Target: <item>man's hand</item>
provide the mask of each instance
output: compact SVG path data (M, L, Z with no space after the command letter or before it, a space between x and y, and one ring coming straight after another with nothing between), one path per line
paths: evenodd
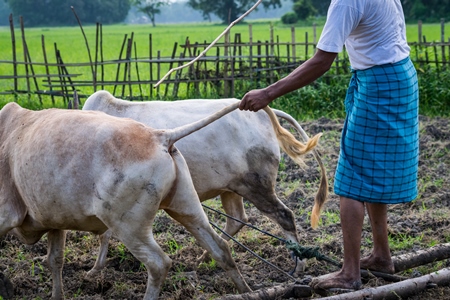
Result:
M270 98L268 93L267 93L266 89L254 89L256 90L252 90L245 94L240 103L239 109L242 110L247 110L256 112L257 111L267 106L273 99Z

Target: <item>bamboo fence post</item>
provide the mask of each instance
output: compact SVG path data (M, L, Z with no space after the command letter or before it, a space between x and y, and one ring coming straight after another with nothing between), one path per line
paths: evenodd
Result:
M316 50L317 42L317 24L314 23L313 26L313 54L315 54L317 49Z
M88 41L83 28L80 20L73 6L71 6L71 10L72 10L76 18L83 35L84 39L88 54L91 70L94 83L96 80L96 76L94 70L94 68L92 62L92 58L90 49Z
M232 55L230 50L230 64L231 78L230 93L230 97L234 97L235 93L235 66L236 58L235 60L237 48L236 41L236 34L235 37L233 44L233 50Z
M250 79L252 82L253 78L253 39L252 24L249 24L249 67Z
M296 55L295 38L295 27L292 26L291 29L291 33L292 49L292 55L293 61L295 64L296 60Z
M219 94L220 88L220 82L218 78L219 78L220 60L220 47L217 47L216 49L216 53L215 70L215 79L214 84L216 88L216 93Z
M173 49L169 66L169 69L172 69L173 63L174 62L178 44L179 43L175 42ZM164 94L165 98L167 96L170 83L166 83L166 85ZM172 74L169 74L167 78L169 81L170 79L170 75ZM159 76L158 77L159 79Z
M304 61L308 60L308 49L309 45L308 40L308 33L306 30L305 35L305 57Z
M59 50L58 54L59 56L59 60L62 66L62 68L61 68L63 76L66 95L67 95L67 99L69 100L70 95L68 91L67 82L65 81L68 81L70 85L71 88L72 86L72 91L75 91L76 89L74 84L68 71L66 66L65 65Z
M61 89L62 89L62 82L63 80L61 71L61 67L58 60L58 52L57 45L58 44L54 43L55 57L56 62L57 66L57 70L59 79L59 84L61 85ZM64 100L64 95L62 95L63 97L63 102ZM61 92L61 94L63 94L62 91Z
M313 23L313 43L316 44L317 42L317 24L315 23Z
M178 96L179 85L180 83L179 78L181 77L182 69L183 68L178 68L175 74L175 79L172 92L172 97L175 98ZM182 62L185 57L185 53L183 52L181 53L180 54L180 58L178 61L178 66L182 66Z
M279 35L278 34L276 38L277 52L277 57L279 62L281 62L281 58L280 45Z
M208 84L210 80L209 72L208 68L207 59L206 59L204 61L205 78L204 85L204 93L206 96ZM205 40L203 44L206 45L206 41ZM206 55L205 53L205 59L206 58ZM204 46L204 48L203 51L205 48Z
M441 41L442 45L441 47L442 63L443 67L442 68L444 71L446 68L446 62L445 47L444 42L445 44L445 19L443 18L441 18Z
M30 64L30 68L32 75L33 81L37 92L41 91L40 90L38 84L37 79L35 75L34 69L31 58L26 41L25 40L25 44L27 49L27 53L28 61ZM38 95L37 93L40 102L42 105L42 98L39 92Z
M270 24L270 42L269 40L270 46L270 54L269 65L268 63L266 67L269 68L269 73L270 83L273 83L274 81L274 73L272 68L274 61L274 35L273 26L271 22Z
M435 59L435 61L437 72L439 72L439 65L438 54L437 47L435 44L433 47Z
M141 99L143 96L143 92L142 87L140 81L140 77L138 64L137 60L138 58L137 53L137 49L136 42L134 42L134 50L135 58L136 62L135 63L136 73L140 95Z
M187 53L187 57L192 57L193 53L189 39L189 37L186 37L186 38L182 55L180 53L180 59L182 59L182 57L186 57L186 53ZM188 67L187 75L189 79L190 77L193 72L193 66L192 64L188 66ZM189 89L191 84L190 80L189 80L186 85L187 86L187 90L189 93ZM174 84L174 89L176 84L178 84L176 81ZM178 85L176 88L178 94ZM178 66L180 66L180 62L179 61ZM173 92L173 98L175 94ZM178 74L178 73L179 72L175 73ZM194 52L195 54L195 49Z
M103 37L102 24L100 24L100 51L101 69L101 79L102 85L101 83L101 88L104 89L104 63L103 46Z
M243 72L243 67L244 65L242 57L243 57L242 46L242 42L241 35L239 32L238 37L238 50L239 62L238 64L239 72L244 79L245 77L245 72Z
M290 68L291 58L290 50L291 48L289 44L286 45L287 61L287 65L285 71L286 73L289 72Z
M60 56L60 52L57 48L56 42L54 45L55 45L56 58L58 66L58 72L60 79L61 92L63 99L64 104L68 104L69 99L70 100L68 97L68 92L64 75L63 68L63 63Z
M11 14L10 13L9 18L11 36L12 48L13 68L13 72L14 80L13 78L14 86L14 93L15 101L17 102L18 81L17 65L16 46L16 42L14 28L13 15Z
M93 91L96 92L97 88L97 73L99 49L99 24L97 21L96 25L96 29L95 48L95 55L94 64L93 83Z
M268 41L266 41L265 49L266 51L266 69L269 71L265 72L269 74L269 81L272 85L273 81L273 73L271 61L272 58L269 53L270 53L270 42Z
M426 46L425 48L425 54L426 60L426 64L429 65L429 57L428 52ZM427 43L426 38L427 37L423 36L423 43L425 44Z
M274 24L270 23L270 55L273 56L274 56L274 32L273 25Z
M44 62L47 76L47 81L49 85L50 92L52 92L53 88L52 87L52 78L51 80L49 69L47 57L45 43L45 39L44 35L41 35L41 42L43 53ZM55 105L55 99L53 93L51 93L51 97L52 105Z
M157 78L160 78L161 72L161 67L160 65L161 53L159 49L157 52ZM161 87L157 86L157 96L160 97L160 88Z
M257 42L257 86L260 87L261 75L261 70L262 66L261 59L262 54L261 49L261 42L259 39Z
M134 40L134 32L132 32L128 43L127 54L127 65L128 75L127 80L128 78L129 96L131 100L133 96L132 85L131 81L132 81L131 75L132 73L132 68L131 64L132 56L132 52Z
M22 37L22 41L24 58L25 70L26 74L27 92L29 99L30 97L30 88L29 71L29 67L27 57L28 59L27 51L28 51L25 40L25 34L24 30L23 19L21 15L20 17L20 24Z
M200 94L200 86L199 79L201 79L201 60L200 60L196 62L195 66L195 70L193 70L194 86L195 96L197 96L197 98ZM197 56L197 52L199 45L199 44L197 41L194 46L193 55L194 57ZM188 88L188 92L189 94L189 90ZM205 57L206 59L206 54Z
M418 43L421 44L422 42L422 22L420 19L418 22Z
M150 99L154 98L153 97L153 66L152 59L153 59L152 55L153 51L152 38L152 34L149 34L149 71L150 81L149 85Z
M230 37L229 32L226 32L225 36L223 37L225 38L224 45L224 68L223 66L224 74L223 73L224 81L224 86L223 95L224 97L228 97L230 93L230 84L228 75L229 59L229 41Z
M113 95L115 95L118 81L119 80L121 64L122 56L123 52L127 39L128 35L126 34L125 33L124 38L121 47L121 49L119 55L117 67L116 72L115 83L114 81Z
M131 72L130 67L131 51L133 36L133 32L132 32L129 39L127 41L126 54L125 61L125 65L123 78L122 91L121 97L124 98L125 94L126 82L128 82L129 84L130 79L129 75Z

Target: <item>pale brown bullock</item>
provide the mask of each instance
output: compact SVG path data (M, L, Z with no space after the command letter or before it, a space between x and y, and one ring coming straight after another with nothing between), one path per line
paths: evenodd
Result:
M145 299L157 299L162 285L172 262L156 243L152 235L152 224L158 209L163 209L171 216L185 226L228 274L239 292L251 291L235 264L226 243L210 227L195 190L184 158L173 144L179 140L238 107L237 102L200 121L173 129L157 130L130 119L113 117L101 112L95 112L52 109L37 111L26 110L14 103L7 104L0 112L0 236L10 232L28 244L36 243L46 232L48 240L48 261L53 280L52 299L64 299L62 280L63 255L65 240L65 230L80 230L101 234L110 229L117 237L147 269L148 277ZM318 139L312 139L307 145L297 144L303 151L308 151L316 145ZM287 133L284 138L292 138Z
M291 145L293 139L283 139L285 131L281 129L272 111L266 107L266 112L262 111L256 113L236 110L202 129L177 142L176 145L183 155L188 165L195 188L201 201L220 196L223 208L228 214L247 223L247 216L244 209L243 197L254 204L260 211L280 225L287 239L300 244L293 212L278 199L275 190L280 158L280 147L298 162L305 150L292 151L298 144ZM83 110L98 110L114 116L131 118L155 128L172 128L186 124L209 115L223 107L237 103L238 99L191 100L169 101L127 101L116 98L107 91L98 91L89 97L83 105ZM315 209L312 214L312 222L315 227L318 221L318 211L327 198L327 176L319 156L315 153L316 158L320 164L322 176L321 183L316 199ZM104 267L106 263L107 248L110 232L106 232L101 238L99 255L90 273L92 275ZM289 115L281 111L273 110L277 116L286 119L299 131L305 140L310 140L299 124ZM242 228L243 224L227 218L225 232L233 236ZM317 140L317 135L311 140ZM228 239L226 235L221 236Z
M62 280L63 257L65 242L65 230L80 230L101 234L110 229L135 257L145 265L148 275L145 299L157 299L161 288L172 261L161 249L152 237L152 224L158 209L162 209L187 228L204 248L208 250L233 281L239 292L251 291L236 266L225 241L212 230L195 191L188 169L183 157L173 144L179 139L189 134L237 107L228 108L205 120L171 130L154 130L134 120L110 116L101 112L52 109L37 111L25 110L15 103L8 103L0 112L0 237L10 232L27 244L36 243L46 232L48 239L48 261L53 280L52 299L64 299Z

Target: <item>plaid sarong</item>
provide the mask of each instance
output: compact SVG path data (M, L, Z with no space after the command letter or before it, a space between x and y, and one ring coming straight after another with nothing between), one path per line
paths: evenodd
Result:
M365 202L392 204L413 201L417 196L417 180L419 145L418 94L418 85L416 71L410 59L406 58L400 62L372 67L366 70L354 70L347 93L345 104L347 114L342 134L340 152L334 184L334 191L338 195Z

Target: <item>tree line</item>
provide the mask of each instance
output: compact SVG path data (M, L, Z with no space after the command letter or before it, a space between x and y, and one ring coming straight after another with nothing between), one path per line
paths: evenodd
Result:
M69 26L76 25L77 21L70 7L74 7L77 15L83 24L93 24L97 23L110 24L123 22L132 8L132 12L139 12L145 15L152 24L156 26L157 16L170 10L170 6L184 6L186 15L191 11L196 11L205 21L220 20L227 25L236 19L256 3L256 0L187 0L183 2L174 2L174 0L45 0L38 1L34 0L0 0L0 25L8 25L7 16L11 13L15 16L22 16L25 25L29 27L38 26ZM283 22L294 24L299 21L326 15L327 10L331 0L263 0L258 10L270 11L285 6L290 6L291 10L281 17ZM420 20L427 22L435 22L450 14L450 0L401 0L402 2L407 22L413 22ZM178 14L177 19L182 19L183 15Z

